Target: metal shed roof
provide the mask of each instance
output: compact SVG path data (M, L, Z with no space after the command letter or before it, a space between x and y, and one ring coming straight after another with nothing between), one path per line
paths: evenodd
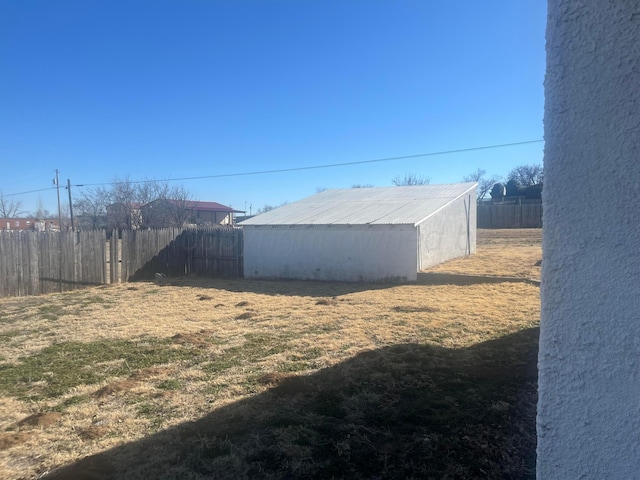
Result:
M476 183L458 183L456 184L395 187L339 189L328 190L248 219L238 225L344 225L406 224L417 225L448 204L475 189Z

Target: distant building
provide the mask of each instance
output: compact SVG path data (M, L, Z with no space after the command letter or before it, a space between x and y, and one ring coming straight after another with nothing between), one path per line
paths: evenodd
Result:
M159 199L142 206L140 209L142 220L145 227L154 228L159 228L171 226L197 225L199 226L232 225L234 222L234 213L245 213L242 211L235 210L231 207L215 202L193 201L187 200Z
M31 218L0 218L0 230L15 231L24 231L28 230L41 231L59 231L59 225L58 220L50 219L42 220Z
M246 212L235 210L231 207L214 202L166 199L157 199L146 204L132 203L115 203L107 206L107 217L109 228L128 229L178 227L190 225L206 226L223 225L234 225L234 214Z
M142 227L142 220L140 210L142 204L133 202L130 203L120 202L109 204L106 208L107 214L107 222L109 229L121 229L128 230L137 229Z

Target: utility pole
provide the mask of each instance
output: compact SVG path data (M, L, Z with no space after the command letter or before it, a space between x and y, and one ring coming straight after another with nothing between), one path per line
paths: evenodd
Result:
M72 201L71 188L70 179L68 179L67 182L67 186L69 201L70 216L71 226L72 231L75 231L74 226L74 221L73 212Z
M58 169L55 170L56 176L54 182L56 186L57 190L58 215L59 223L59 231L62 231L62 227L61 206L60 199L59 178L59 173Z

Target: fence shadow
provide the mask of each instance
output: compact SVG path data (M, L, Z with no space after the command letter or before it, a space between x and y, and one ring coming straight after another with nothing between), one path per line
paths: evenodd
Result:
M274 387L259 395L215 410L205 417L86 458L50 473L47 480L78 479L221 478L236 479L259 478L302 479L351 478L535 478L535 431L538 328L533 328L463 349L450 349L414 344L397 345L363 353L338 365L304 377L274 373L263 377Z

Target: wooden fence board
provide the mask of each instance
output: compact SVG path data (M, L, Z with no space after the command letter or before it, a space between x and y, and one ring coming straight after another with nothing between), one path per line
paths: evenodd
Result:
M40 232L24 231L20 232L2 231L0 235L0 296L16 296L40 294L65 291L88 285L104 284L106 280L105 272L106 238L103 231L73 232Z
M173 228L154 230L122 231L120 241L115 230L107 243L105 231L60 232L0 232L0 297L41 294L66 291L85 286L155 278L156 272L171 276L181 276L189 274L223 277L241 277L243 273L243 233L241 229L232 227L217 227L208 229L179 229Z
M542 203L523 203L521 204L502 204L478 205L477 214L477 228L542 228Z
M242 229L230 227L219 227L207 229L183 229L171 228L152 230L122 231L122 282L155 278L156 273L172 276L179 276L193 274L208 276L239 277L243 275Z

